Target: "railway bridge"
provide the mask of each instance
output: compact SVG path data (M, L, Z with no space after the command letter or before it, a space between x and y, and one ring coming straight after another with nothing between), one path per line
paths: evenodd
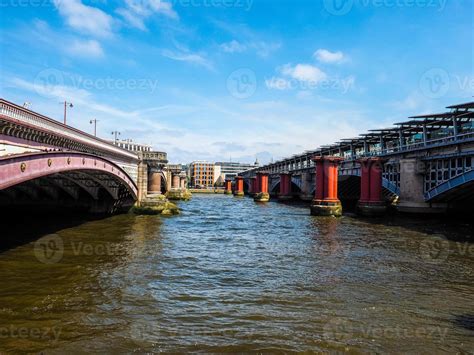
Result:
M432 213L442 213L452 209L461 211L472 210L471 200L474 194L474 101L450 106L440 113L411 116L407 121L395 123L393 127L382 129L374 129L353 138L343 139L336 143L305 152L241 173L233 185L238 194L243 192L255 195L255 199L265 201L265 194L273 195L282 200L293 198L312 201L311 210L313 214L338 215L342 213L341 200L355 203L359 212L367 215L382 214L390 203L403 212ZM227 182L227 190L231 189L231 183Z
M168 164L166 153L149 151L132 151L69 126L3 99L0 99L0 207L9 208L49 208L72 209L95 213L114 213L128 210L137 201L139 202L149 194L159 194L173 188L179 188L177 180L180 171L176 171L176 167Z

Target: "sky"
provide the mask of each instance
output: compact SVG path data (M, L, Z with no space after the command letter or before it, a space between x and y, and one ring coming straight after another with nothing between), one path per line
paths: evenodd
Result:
M91 133L93 128L89 120L97 119L98 136L112 140L112 131L120 131L120 138L153 145L154 150L166 151L171 163L187 163L194 160L254 162L257 157L262 164L347 138L354 137L371 129L388 127L412 115L444 111L445 106L474 100L474 39L473 2L469 0L111 0L0 0L0 97L21 105L28 101L32 110L62 121L64 100L74 104L68 111L68 124Z

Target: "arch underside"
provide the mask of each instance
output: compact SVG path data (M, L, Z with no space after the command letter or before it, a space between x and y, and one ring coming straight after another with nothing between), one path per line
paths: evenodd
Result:
M0 159L0 207L5 208L34 206L38 208L58 208L77 209L95 213L111 213L120 212L130 208L136 200L136 187L126 173L113 163L103 159L88 155L60 152L62 153L49 153L31 154Z
M474 197L474 169L461 175L459 175L439 185L425 193L425 200L428 202L464 202L471 201Z

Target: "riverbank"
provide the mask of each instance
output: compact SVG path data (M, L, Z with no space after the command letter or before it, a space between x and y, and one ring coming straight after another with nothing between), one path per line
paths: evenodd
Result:
M190 192L194 194L194 193L199 194L224 194L224 189L189 189Z

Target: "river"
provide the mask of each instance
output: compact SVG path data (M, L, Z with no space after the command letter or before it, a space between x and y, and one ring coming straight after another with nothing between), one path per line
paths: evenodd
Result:
M157 351L174 352L259 352L326 351L410 353L474 352L474 245L449 231L442 235L437 221L414 223L403 220L365 220L346 215L339 219L310 216L307 205L277 203L257 204L248 198L236 198L220 195L195 195L191 201L181 203L182 214L175 217L121 215L82 223L0 252L0 351L62 353Z

